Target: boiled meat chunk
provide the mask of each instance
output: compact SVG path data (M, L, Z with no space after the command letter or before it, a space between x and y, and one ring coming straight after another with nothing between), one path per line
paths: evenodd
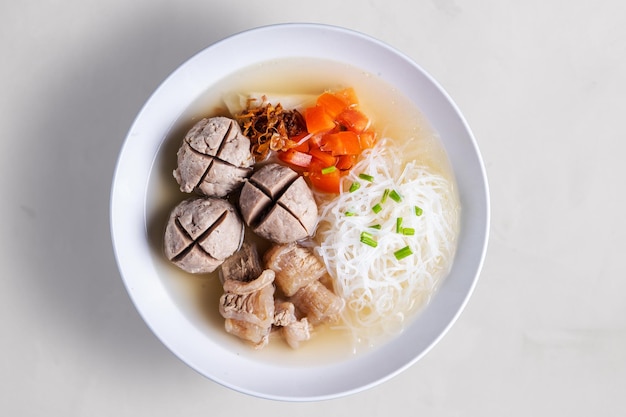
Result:
M275 281L276 285L301 314L307 318L309 323L313 325L336 321L344 305L344 301L325 286L321 281L328 278L326 267L313 253L311 249L299 245L295 243L281 245L275 245L266 252L264 258L265 266L275 271L276 275Z
M295 307L292 302L276 300L275 305L274 326L280 326L280 332L289 346L295 349L299 347L299 343L310 339L311 335L311 327L306 317L298 320L295 313Z
M317 222L318 210L312 193L305 181L304 178L288 167L277 164L267 164L262 167L249 178L244 184L239 197L239 206L244 221L257 235L277 243L288 243L303 239L311 235L314 231Z
M266 252L264 258L266 267L276 271L276 286L288 297L294 295L299 289L320 278L326 274L326 269L324 265L309 249L293 244L276 245Z
M223 285L224 293L220 298L219 312L225 319L225 328L227 332L251 343L257 348L261 348L267 344L274 319L274 288L273 283L275 275L272 270L264 270L256 280L248 282L226 279Z
M164 239L164 249L166 257L180 268L191 273L211 273L239 248L243 237L243 230L244 226L235 209L230 203L222 199L210 198L196 198L186 200L180 203L172 210L166 227Z
M181 191L187 193L194 191L207 196L223 197L241 186L246 178L251 174L254 160L250 150L250 140L243 135L237 122L229 118L223 117L204 118L196 123L186 135L177 154L179 164L173 174L180 186Z
M344 301L323 285L320 281L316 280L311 282L306 286L298 290L290 300L299 310L303 312L312 324L316 324L336 321L340 313L344 306Z

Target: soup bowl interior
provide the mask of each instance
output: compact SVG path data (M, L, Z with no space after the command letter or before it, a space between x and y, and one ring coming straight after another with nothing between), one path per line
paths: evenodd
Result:
M244 393L265 398L292 401L303 401L333 398L363 390L385 381L415 363L443 336L462 311L477 281L486 250L489 222L489 201L486 175L478 148L470 130L457 107L438 83L408 57L371 37L342 28L308 24L287 24L259 28L238 34L212 45L185 62L163 82L144 105L129 131L121 151L113 180L110 213L111 229L114 251L124 284L140 315L155 334L176 356L203 375L218 383ZM160 275L155 257L156 249L149 238L151 225L147 203L150 179L160 150L180 117L202 93L233 72L267 60L301 56L343 62L381 78L413 101L440 137L450 160L456 178L461 204L461 225L456 256L450 272L429 304L400 334L376 349L340 360L290 363L264 360L260 356L242 354L229 343L189 317Z

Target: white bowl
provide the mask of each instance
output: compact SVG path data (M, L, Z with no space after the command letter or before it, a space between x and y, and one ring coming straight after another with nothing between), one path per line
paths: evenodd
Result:
M408 57L389 46L365 35L341 28L314 24L285 24L258 28L234 35L205 49L183 64L160 85L139 113L128 134L121 151L112 184L110 215L113 246L124 283L138 311L155 334L173 353L198 372L216 382L241 392L269 399L292 401L304 401L334 398L363 390L387 380L413 364L422 357L437 343L459 316L476 284L486 251L490 213L487 180L478 147L461 113L439 84ZM175 298L169 285L160 278L155 259L155 249L150 239L147 199L149 181L159 150L180 117L203 92L233 72L260 62L278 58L304 56L344 62L382 78L414 101L441 138L456 176L462 208L458 249L451 271L427 307L401 334L374 351L339 361L317 362L313 365L294 363L282 365L238 352L194 320Z

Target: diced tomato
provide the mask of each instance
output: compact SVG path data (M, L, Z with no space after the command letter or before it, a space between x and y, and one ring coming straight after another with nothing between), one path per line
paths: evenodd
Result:
M373 147L375 143L376 137L375 138L375 133L371 131L365 131L360 133L359 132L358 138L359 136L359 142L362 149L368 149Z
M309 154L292 149L287 150L278 152L278 158L287 163L298 167L307 168L310 166L313 157Z
M351 169L355 164L358 156L356 154L352 155L343 155L338 157L337 160L336 167L341 170L343 171Z
M311 183L314 188L320 191L328 193L333 193L338 194L340 189L340 179L339 170L329 174L323 174L320 172L310 173L309 178Z
M353 88L349 87L338 91L333 94L345 103L346 107L353 107L358 105L358 99L356 93Z
M330 153L323 151L320 149L310 149L309 154L315 159L322 163L324 167L332 166L336 164L337 158Z
M361 151L358 135L356 133L349 131L340 131L342 132L333 133L325 135L322 140L321 150L329 152L334 156L345 155L358 155Z
M367 128L369 124L369 120L367 116L360 111L356 109L352 108L348 108L343 111L337 116L336 121L349 130L354 132L359 133L363 132Z
M300 152L308 153L310 148L309 141L305 141L299 145L298 145L291 149L293 149Z
M304 117L309 137L301 145L294 146L298 141L303 140L305 136L291 137L293 148L278 154L280 159L295 167L299 167L307 178L311 186L320 192L339 193L341 179L356 163L363 149L371 148L376 141L375 132L366 130L370 123L369 118L358 109L358 101L354 88L346 88L335 92L324 92L317 98L316 105L305 110Z
M325 132L330 130L334 128L335 126L334 118L329 115L325 112L324 108L320 106L315 106L306 109L305 114L305 119L308 132L314 134Z
M305 133L290 137L285 142L281 150L294 149L301 152L308 152L309 147L308 140L304 140L308 133ZM302 143L299 142L302 141Z
M338 97L334 94L326 92L319 96L316 102L317 106L322 107L329 116L334 119L348 106L345 101Z
M311 149L316 149L320 148L322 140L323 135L319 134L317 135L313 135L308 141L310 150Z
M309 180L314 188L320 191L330 193L339 193L341 177L340 170L337 169L331 172L324 174L322 173L322 169L327 167L313 160L311 166L311 170L308 176Z

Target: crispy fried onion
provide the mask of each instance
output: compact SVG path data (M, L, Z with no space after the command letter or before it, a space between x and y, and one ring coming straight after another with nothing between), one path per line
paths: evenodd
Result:
M305 121L302 115L296 110L285 110L280 103L273 105L267 102L263 95L263 102L259 105L255 104L256 99L252 98L248 100L246 109L235 117L242 129L244 135L250 138L253 154L257 161L266 159L271 151L286 150L297 146L297 139L307 134Z

